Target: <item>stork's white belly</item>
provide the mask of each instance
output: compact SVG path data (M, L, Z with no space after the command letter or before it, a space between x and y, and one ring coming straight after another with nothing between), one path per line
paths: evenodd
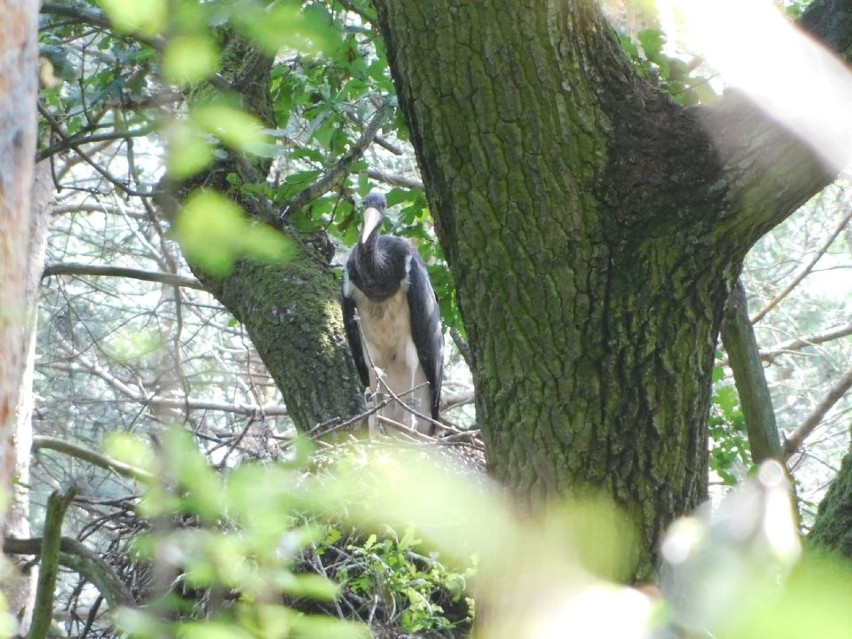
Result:
M427 379L420 363L411 334L410 316L406 291L401 290L383 302L372 302L354 284L350 291L358 309L365 352L365 359L370 370L370 383L372 390L380 390L373 367L379 369L389 389L417 412L428 416L430 412L430 394ZM392 400L380 413L386 417L425 432L430 430L429 422L416 418L408 409Z

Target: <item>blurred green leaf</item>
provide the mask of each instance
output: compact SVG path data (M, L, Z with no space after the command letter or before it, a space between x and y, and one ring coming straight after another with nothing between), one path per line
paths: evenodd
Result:
M176 634L178 639L256 639L252 634L236 625L228 623L209 621L201 622L187 622L178 626Z
M210 104L194 107L190 113L190 117L202 129L215 136L228 146L243 151L262 155L268 152L269 147L272 143L261 122L253 116L240 109L220 104Z
M129 33L136 33L150 37L158 34L164 29L168 16L168 0L97 0L117 30Z
M275 55L283 47L306 53L315 53L331 48L335 40L335 34L329 23L327 11L321 5L310 5L304 10L299 2L280 0L265 7L253 7L237 13L233 16L234 22L245 34L266 51L267 55Z
M126 433L109 433L105 440L104 449L107 456L111 458L133 466L153 474L157 474L157 464L155 455L149 441L144 440L139 436Z
M759 590L754 592L732 612L727 631L722 635L725 639L750 639L756 637L770 637L774 639L802 639L808 637L823 639L848 639L852 634L852 567L846 559L836 556L806 555L784 585L780 594Z
M164 78L169 82L181 85L196 83L209 77L217 70L219 61L219 50L212 38L206 34L199 34L180 35L170 39L167 43L162 55L162 66Z
M206 168L214 159L212 139L198 128L194 122L186 120L172 122L165 131L168 142L167 169L171 178L175 180L182 180L191 177Z
M292 243L274 229L249 220L235 203L212 191L198 189L188 197L177 217L175 224L175 233L188 260L197 264L214 275L223 276L230 272L236 260L245 257L268 262L284 262L290 259L294 250Z

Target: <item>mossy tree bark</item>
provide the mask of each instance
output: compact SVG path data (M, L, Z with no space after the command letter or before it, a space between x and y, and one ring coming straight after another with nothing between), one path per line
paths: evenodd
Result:
M248 215L279 230L293 242L297 252L287 264L267 264L247 260L238 262L228 277L214 277L193 265L193 271L211 293L243 324L276 384L282 392L290 415L299 431L306 432L337 417L350 417L364 409L360 385L346 342L339 306L339 283L321 253L287 223L268 201L241 193L239 184L264 182L271 166L268 160L231 154L191 181L178 185L177 195L184 196L196 187L213 189L238 201ZM232 85L234 98L238 98L243 108L274 129L275 125L269 86L272 61L250 43L229 33L223 33L223 63L219 73ZM217 97L219 89L205 86L188 98L191 105Z
M809 545L818 549L834 552L844 556L852 561L852 452L848 452L844 458L840 471L820 504L814 525L808 536Z
M725 303L749 246L830 180L829 173L808 149L734 94L710 108L682 108L641 80L626 59L614 33L593 0L536 2L376 0L401 105L411 132L440 239L453 273L473 355L478 410L492 474L529 502L575 490L605 491L633 516L643 540L635 578L650 576L659 534L672 518L696 506L705 495L707 471L706 426L714 352Z

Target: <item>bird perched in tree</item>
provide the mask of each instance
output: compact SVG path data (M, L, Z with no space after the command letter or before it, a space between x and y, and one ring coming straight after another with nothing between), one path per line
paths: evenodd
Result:
M342 306L346 333L362 383L371 390L374 397L384 398L388 390L405 402L405 407L392 399L378 414L428 434L434 433L434 423L414 415L413 411L437 420L441 393L443 340L438 303L424 263L416 249L405 239L381 234L381 227L385 217L386 201L384 194L373 191L364 200L364 215L359 237L346 262L342 291Z

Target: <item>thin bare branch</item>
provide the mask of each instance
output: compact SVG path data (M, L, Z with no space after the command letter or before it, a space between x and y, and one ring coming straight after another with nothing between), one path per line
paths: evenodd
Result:
M86 580L95 585L104 596L112 609L119 606L130 607L135 607L136 603L132 595L121 579L107 562L76 539L61 536L59 547L59 563L81 574ZM3 541L3 552L9 554L40 555L43 542L41 537L23 539L6 537Z
M330 169L314 183L296 194L284 209L283 213L284 217L291 212L299 209L327 192L341 179L348 173L354 163L359 159L374 140L381 127L391 112L389 105L383 104L378 109L362 131L361 135L350 151L346 154Z
M369 178L392 186L396 186L411 189L424 189L422 181L399 175L393 174L377 169L370 169L366 172Z
M43 449L49 449L69 455L105 469L113 471L125 477L142 481L150 481L154 478L151 474L144 470L107 457L91 450L56 438L45 436L34 436L32 446L34 452Z
M75 275L120 277L134 279L200 290L206 290L203 284L196 279L165 272L156 272L130 268L72 263L56 264L46 266L42 274L42 278L58 275Z
M803 442L819 424L827 413L844 395L852 386L852 368L850 368L830 390L826 396L793 433L785 440L783 448L785 460L790 458L801 446Z
M759 311L755 315L751 317L751 323L754 324L761 320L764 316L774 308L806 277L810 274L816 264L826 252L834 241L845 228L852 218L852 210L851 208L824 243L815 253L812 258L793 279L790 283Z
M777 356L801 350L811 346L815 346L821 344L852 335L852 323L833 328L820 333L816 333L777 344L770 348L759 351L760 360L771 363ZM730 362L728 358L715 361L717 366L728 366Z
M39 103L38 108L39 114L45 119L53 132L63 140L68 141L69 146L73 151L106 180L130 196L149 197L153 196L153 192L142 192L131 188L126 182L114 176L108 171L102 167L86 152L82 150L80 144L70 141L70 138L49 112Z
M72 149L77 145L81 145L111 141L126 140L133 138L150 136L158 128L150 124L131 130L105 132L107 133L77 134L62 138L56 143L41 151L37 155L37 162L59 153Z

